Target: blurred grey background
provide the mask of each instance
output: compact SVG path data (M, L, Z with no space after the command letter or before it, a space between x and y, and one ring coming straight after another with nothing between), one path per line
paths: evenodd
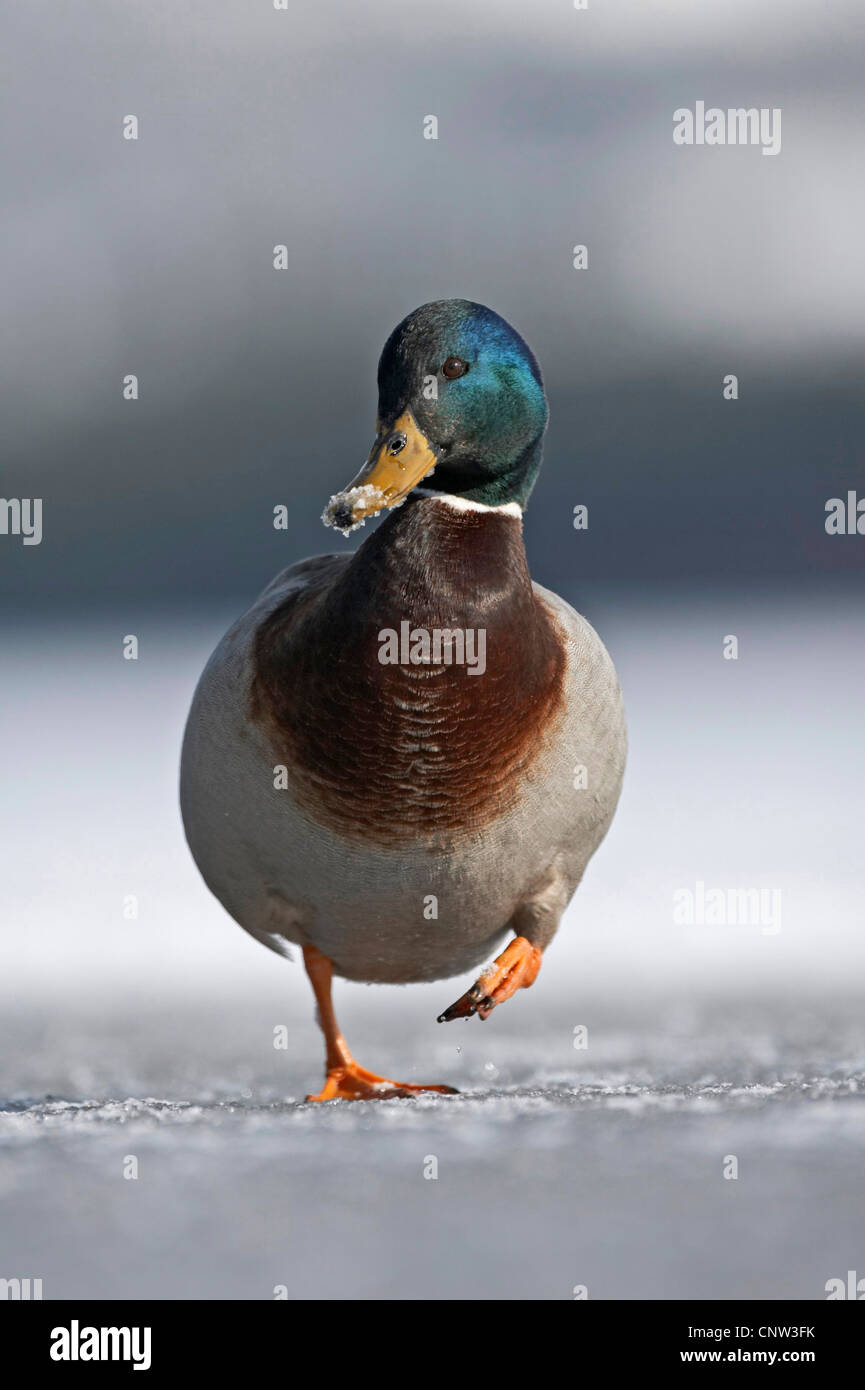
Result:
M43 498L43 544L0 535L4 801L0 983L0 1277L44 1277L46 1296L268 1297L279 1282L295 1297L568 1297L579 1282L595 1297L822 1297L825 1280L863 1266L862 751L865 537L825 535L825 500L864 487L862 65L865 13L854 0L592 0L584 13L567 3L329 3L275 11L269 1L131 5L93 1L84 9L18 7L4 20L3 496ZM433 1017L462 987L452 982L405 991L338 985L345 1030L366 1065L461 1086L459 1100L311 1112L300 1104L322 1064L304 979L244 935L205 892L184 846L175 797L179 742L191 692L211 646L278 568L345 542L320 528L323 502L355 472L372 439L377 354L394 323L422 301L454 294L490 303L529 339L543 366L552 414L544 468L525 523L531 571L589 615L612 651L625 691L633 747L621 809L534 987L483 1026L437 1030ZM695 104L782 108L782 149L674 147L672 111ZM672 894L695 883L782 891L783 930L675 925ZM125 1154L146 1155L137 1184L120 1178ZM739 1153L743 1180L723 1182L721 1159ZM140 637L139 661L121 660L124 634ZM427 1154L443 1158L438 1183L421 1178ZM740 660L721 659L725 634L739 635ZM271 1047L279 1023L289 1025L289 1055ZM589 506L589 531L572 530L575 504ZM589 270L572 269L574 244L589 246ZM725 374L739 376L740 400L722 399ZM122 400L126 374L139 376L140 400ZM289 530L272 529L275 505L290 507ZM138 142L121 138L127 113L141 122ZM576 1025L589 1027L590 1049L573 1050ZM422 139L426 115L438 116L439 140ZM289 247L289 269L271 268L278 243Z
M862 546L823 534L824 499L855 485L863 426L862 67L865 15L856 0L814 5L810 0L597 0L584 12L556 3L330 3L275 11L270 2L94 3L45 16L38 7L17 7L6 19L4 192L4 494L45 498L45 540L40 550L2 546L3 596L18 611L160 602L171 607L250 593L277 566L329 543L317 523L322 501L354 471L372 439L377 355L393 324L422 301L457 294L488 303L514 322L539 354L552 406L546 468L527 523L538 579L566 589L588 579L714 581L862 572ZM695 103L782 108L782 154L768 159L756 147L674 147L672 111ZM591 530L575 542L568 518L579 501L590 505ZM273 533L272 506L291 504L292 533ZM124 402L120 382L128 372L140 377L140 400ZM722 400L722 377L739 376L740 401ZM589 271L573 270L571 247L589 246ZM139 116L139 141L122 139L123 115ZM288 245L289 270L272 269L273 245ZM424 115L438 115L439 140L423 139Z

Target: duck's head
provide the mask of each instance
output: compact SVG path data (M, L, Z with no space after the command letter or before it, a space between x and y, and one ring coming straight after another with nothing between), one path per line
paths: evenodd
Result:
M378 367L379 402L377 436L365 465L346 489L332 497L321 519L346 533L380 511L400 504L414 489L439 491L491 507L513 502L523 507L535 481L541 460L541 442L547 419L547 405L539 366L530 348L507 322L487 307L460 298L431 302L414 311L398 325L385 344Z

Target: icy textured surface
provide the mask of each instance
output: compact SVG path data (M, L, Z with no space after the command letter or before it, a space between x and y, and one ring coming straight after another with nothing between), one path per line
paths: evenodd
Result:
M371 484L365 484L344 490L331 496L327 505L322 513L321 519L325 526L332 527L347 535L363 526L366 520L385 506L385 495L381 489ZM362 505L367 508L362 515L348 524L337 518L347 510L353 515L355 508Z
M365 1064L393 1069L404 1080L452 1081L462 1094L376 1103L309 1105L301 1097L321 1073L310 1012L286 1011L275 994L257 1004L229 999L97 1018L7 1017L0 1039L7 1059L12 1038L26 1086L4 1101L0 1118L0 1182L4 1272L44 1279L45 1295L268 1298L282 1284L292 1297L476 1298L570 1298L575 1284L587 1284L590 1297L824 1297L825 1280L861 1266L865 1247L861 1177L865 1150L865 1038L855 1007L836 1007L833 1017L753 1000L739 1008L666 1006L662 1012L591 1010L588 1050L573 1050L573 1011L562 1005L511 1018L522 1026L469 1023L440 1028L396 990L360 991L351 1017L353 1046ZM289 1051L272 1048L273 1028L284 1020L289 1026ZM728 1154L738 1157L738 1180L722 1177ZM121 1176L129 1155L138 1159L137 1181ZM432 1157L439 1163L436 1180L423 1177Z

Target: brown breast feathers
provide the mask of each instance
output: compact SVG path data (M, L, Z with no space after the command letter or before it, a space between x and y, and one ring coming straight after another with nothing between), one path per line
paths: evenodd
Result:
M257 635L251 699L253 716L269 734L277 761L288 766L294 795L313 818L348 836L387 846L422 843L438 846L479 831L513 804L525 775L561 705L565 655L559 628L531 588L518 518L499 513L456 510L433 499L414 497L387 517L346 566L312 571L305 593L284 602L262 624Z

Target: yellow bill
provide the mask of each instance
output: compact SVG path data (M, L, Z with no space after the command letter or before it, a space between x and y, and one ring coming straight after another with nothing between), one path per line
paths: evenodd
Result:
M377 438L366 463L346 489L332 496L322 515L323 523L345 532L351 531L382 510L398 505L420 481L432 472L436 463L436 455L426 436L418 426L410 410L405 410L383 438Z

